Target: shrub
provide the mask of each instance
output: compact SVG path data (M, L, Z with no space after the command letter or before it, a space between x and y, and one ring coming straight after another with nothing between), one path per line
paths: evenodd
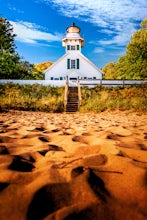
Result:
M0 85L0 111L12 109L25 110L41 111L52 112L64 112L64 87L56 88L56 87L37 85L22 85L6 84L4 85ZM128 86L124 88L120 87L106 87L98 86L94 88L90 88L84 87L82 89L82 104L80 108L80 112L99 112L107 110L107 109L112 110L118 109L121 110L130 110L147 112L147 102L146 85L139 86Z

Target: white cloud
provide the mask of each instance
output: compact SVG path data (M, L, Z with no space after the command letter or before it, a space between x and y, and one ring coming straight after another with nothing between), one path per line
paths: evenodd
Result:
M54 34L48 33L44 31L40 31L41 27L33 23L25 22L21 21L17 22L11 21L10 22L13 26L14 30L13 30L16 35L17 35L16 38L17 41L29 43L34 44L40 44L39 41L51 42L52 41L61 41L61 37L60 34Z
M105 44L107 45L112 43L116 44L125 45L129 40L132 34L136 29L136 22L139 22L145 18L147 10L146 0L79 0L43 0L47 3L53 7L55 7L57 11L63 15L69 17L74 17L79 19L83 21L89 22L97 26L102 28L103 33L109 34L115 34L115 37L110 41L105 40L100 42L101 44Z
M18 13L23 13L25 12L15 7L9 3L8 5L8 9L12 11L14 11Z
M102 48L97 47L94 49L94 53L103 53L104 51L104 49Z
M104 33L110 35L114 34L114 30L106 29L103 29L99 30L99 32Z
M132 24L131 23L127 25L127 32L125 27L122 27L122 30L118 31L116 35L110 40L100 40L96 43L98 44L105 45L110 45L115 44L121 46L123 46L127 44L130 39L131 36L136 30Z

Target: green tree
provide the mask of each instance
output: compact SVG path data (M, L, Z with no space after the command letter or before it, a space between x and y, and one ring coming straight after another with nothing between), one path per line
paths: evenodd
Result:
M7 19L0 17L0 78L3 79L42 79L44 78L43 73L39 72L34 66L34 65L26 61L22 61L19 55L16 53L15 48L14 40L16 35L13 32L13 28L9 21Z
M121 79L145 79L147 76L147 16L146 18L141 24L141 29L135 32L131 38L131 40L128 44L126 48L126 55L120 58L118 61L116 68L116 78Z
M17 79L16 75L18 74L19 70L19 56L17 54L13 54L9 52L3 52L3 54L0 50L0 78L3 79L13 79L11 78Z
M115 79L116 71L116 63L114 62L113 62L106 64L102 69L103 73L104 71L103 79Z
M15 51L14 37L16 36L13 32L13 28L9 21L7 19L0 17L0 50L2 50L2 52L7 52L14 53Z
M141 24L141 28L146 29L147 29L147 16L145 19Z

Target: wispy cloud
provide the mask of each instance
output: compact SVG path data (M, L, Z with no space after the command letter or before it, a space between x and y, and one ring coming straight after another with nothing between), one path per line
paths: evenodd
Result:
M116 44L125 45L129 40L132 34L136 29L136 22L138 23L145 18L147 10L146 0L90 0L53 0L40 0L56 8L57 11L63 15L69 17L74 17L79 19L83 21L89 22L101 28L102 32L111 35L116 35L112 36L112 40L104 40L99 42L102 44Z
M104 49L102 48L96 47L93 52L95 53L99 53L97 54L102 53L104 52Z
M96 43L103 45L111 45L115 44L113 45L123 46L127 44L130 39L131 36L136 30L133 24L132 23L128 23L127 26L127 30L126 27L122 26L122 29L116 33L115 32L115 36L113 36L111 40L109 37L109 40L100 40Z
M19 13L23 13L25 12L15 7L9 3L8 5L8 9L15 12Z
M33 23L21 21L17 22L11 21L10 22L13 26L14 30L13 30L16 35L17 35L16 38L17 41L24 42L32 44L40 44L40 40L41 41L48 43L47 42L57 41L61 41L61 35L57 33L58 34L53 34L43 31L40 30L43 29L39 26ZM43 44L42 42L41 44Z

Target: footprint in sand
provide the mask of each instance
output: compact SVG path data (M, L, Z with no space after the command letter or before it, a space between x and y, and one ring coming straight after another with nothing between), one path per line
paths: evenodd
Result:
M104 202L108 201L107 200L110 196L110 194L108 190L106 189L104 181L97 175L94 173L92 169L89 169L89 175L88 182L91 188L97 197Z
M1 145L3 146L0 146L0 154L9 154L9 152L5 145Z
M82 135L85 136L91 136L91 133L85 132L83 132Z
M112 133L108 134L108 136L107 134L106 139L115 140L119 140L119 138L120 136L116 134Z
M9 186L9 183L5 182L0 182L0 192L4 189Z
M53 184L49 184L39 189L35 194L29 206L27 214L27 219L30 220L34 219L37 220L41 220L45 218L47 216L51 214L61 208L70 205L71 198L71 194L70 190L69 185L68 183L55 183Z
M108 159L106 155L105 154L101 154L99 155L85 156L87 157L83 158L83 162L84 166L90 167L104 165L107 163Z
M45 150L37 151L43 156L47 155L45 154L48 153L50 151L64 151L64 149L63 148L56 145L50 144L48 145L48 149L43 149Z
M43 142L50 142L52 140L47 136L41 136L37 138Z
M50 130L55 133L60 131L62 129L57 128L55 129Z
M83 200L84 202L89 192L81 194L81 190L90 190L92 199L94 194L98 199L99 203L107 202L111 196L105 185L104 181L98 176L94 173L92 169L89 169L85 171L83 167L77 167L72 170L72 178L71 182L66 182L50 184L46 185L42 187L35 193L33 198L28 208L27 215L28 220L36 219L34 220L49 219L63 219L92 219L90 215L95 216L97 209L91 209L90 212L85 212L86 204L81 205ZM79 185L79 181L84 181L82 188ZM84 175L82 179L77 177L82 175ZM73 205L73 197L74 199L74 206ZM72 208L72 207L76 207L76 209ZM81 195L81 198L78 197Z
M45 131L45 128L41 127L36 127L33 131L32 129L33 133L35 131Z
M143 143L139 143L137 144L140 149L142 150L147 151L147 145L146 147Z
M14 138L6 136L0 136L0 143L14 143L16 139L17 138Z
M84 173L85 169L83 166L79 166L77 167L73 169L72 168L71 174L71 178L74 178Z
M108 190L106 189L104 181L97 175L95 173L92 168L86 168L85 170L85 167L81 166L74 168L71 173L71 174L72 181L76 178L81 175L85 175L85 180L88 184L98 199L99 199L105 202L110 196L110 194Z
M63 148L56 145L50 144L49 145L49 151L64 151L64 149Z
M78 142L86 144L88 144L88 143L85 138L87 137L81 136L74 136L72 139L73 142Z
M36 167L32 164L33 163L26 160L19 156L14 156L12 163L9 165L8 169L15 170L13 171L27 172L31 172L33 168L34 168Z

